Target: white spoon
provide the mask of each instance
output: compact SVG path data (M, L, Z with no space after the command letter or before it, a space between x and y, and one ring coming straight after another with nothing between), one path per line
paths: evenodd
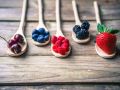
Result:
M62 32L61 29L60 16L60 0L56 0L56 16L57 28L56 35L54 36L59 37L60 36L65 37ZM66 57L70 54L71 48L70 44L69 47L68 53L67 51L65 54L66 55L61 55L60 53L56 53L53 49L53 44L51 44L51 50L54 56L59 57Z
M75 0L72 0L72 4L75 18L76 25L77 25L81 26L82 24L82 22L80 21L77 9L77 5ZM76 38L76 35L74 31L72 29L72 37L75 42L80 43L87 43L90 39L90 33L88 37L84 39L80 39Z
M95 48L98 55L104 58L111 58L115 56L116 54L116 50L113 54L109 54L109 55L106 53L100 48L99 48L97 44L95 42ZM99 9L97 1L94 1L94 6L96 18L97 24L101 24L100 15ZM99 32L99 34L100 34L100 33Z
M23 33L24 29L24 25L26 13L27 4L27 0L23 0L22 14L20 23L19 27L17 31L10 40L15 38L13 37L17 34L21 35L23 37L24 45L21 46L21 52L16 54L11 51L9 47L8 50L8 54L11 56L20 56L21 55L26 51L27 47L27 42L25 37Z
M44 28L45 31L48 32L48 29L46 27L44 23L43 16L43 9L42 0L38 0L39 12L38 10L39 14L39 23L36 29L37 30L41 29L39 28ZM49 39L46 41L42 43L39 42L32 39L33 43L38 46L43 46L49 43L50 41L50 36L49 34Z

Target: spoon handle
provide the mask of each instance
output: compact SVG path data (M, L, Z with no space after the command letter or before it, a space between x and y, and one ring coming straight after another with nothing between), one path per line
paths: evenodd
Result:
M94 6L96 18L97 23L100 23L101 25L100 14L99 9L97 1L94 1Z
M82 24L79 17L78 12L76 1L77 0L72 0L72 4L74 13L76 24L77 25L81 25Z
M61 30L61 26L60 17L60 0L56 0L56 18L57 26L57 30L56 35L60 35L64 36Z
M27 0L23 0L23 4L22 11L21 19L18 30L17 32L22 33L23 33L23 29L24 30L23 28L25 23L24 24L25 20L26 12L27 4Z
M42 25L43 26L44 25L43 14L43 0L38 0L38 4L39 10L38 8L39 16L39 26Z

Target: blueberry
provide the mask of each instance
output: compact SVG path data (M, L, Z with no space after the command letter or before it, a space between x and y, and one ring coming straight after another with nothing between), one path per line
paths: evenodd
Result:
M33 40L37 41L37 39L39 35L37 34L33 34L32 37Z
M40 43L44 43L44 36L43 35L39 35L37 39L38 42Z
M38 30L40 34L45 34L45 29L43 28L39 28Z
M73 30L77 35L77 31L78 33L81 29L81 27L79 25L75 25L73 28Z
M90 26L89 22L86 20L84 21L83 22L81 26L82 29L88 30Z
M84 39L88 37L89 36L89 32L84 29L80 29L82 30L80 31L76 34L76 38L80 39Z
M32 35L35 34L39 34L39 31L35 29L34 29L32 33Z
M49 35L49 32L47 31L46 30L45 35Z
M45 35L45 37L44 38L46 42L49 38L49 35Z

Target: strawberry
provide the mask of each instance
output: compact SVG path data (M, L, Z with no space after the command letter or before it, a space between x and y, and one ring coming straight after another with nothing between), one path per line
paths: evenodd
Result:
M51 41L54 45L57 40L57 37L56 36L52 36L52 37Z
M101 24L98 24L97 29L99 30L97 31L101 33L97 35L96 39L96 43L100 49L101 48L105 53L109 54L113 54L115 52L116 46L116 39L117 41L116 35L113 34L120 32L118 31L120 30L114 30L108 29L105 25Z
M116 46L116 36L114 34L110 34L110 33L105 32L100 34L96 37L96 42L99 47L105 52L108 54L110 54L114 53Z

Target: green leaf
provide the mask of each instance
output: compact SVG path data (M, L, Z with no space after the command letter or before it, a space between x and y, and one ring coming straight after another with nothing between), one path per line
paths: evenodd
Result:
M109 33L114 34L118 33L120 30L110 30Z
M97 27L98 32L102 33L103 31L104 33L104 26L102 24L98 24Z

